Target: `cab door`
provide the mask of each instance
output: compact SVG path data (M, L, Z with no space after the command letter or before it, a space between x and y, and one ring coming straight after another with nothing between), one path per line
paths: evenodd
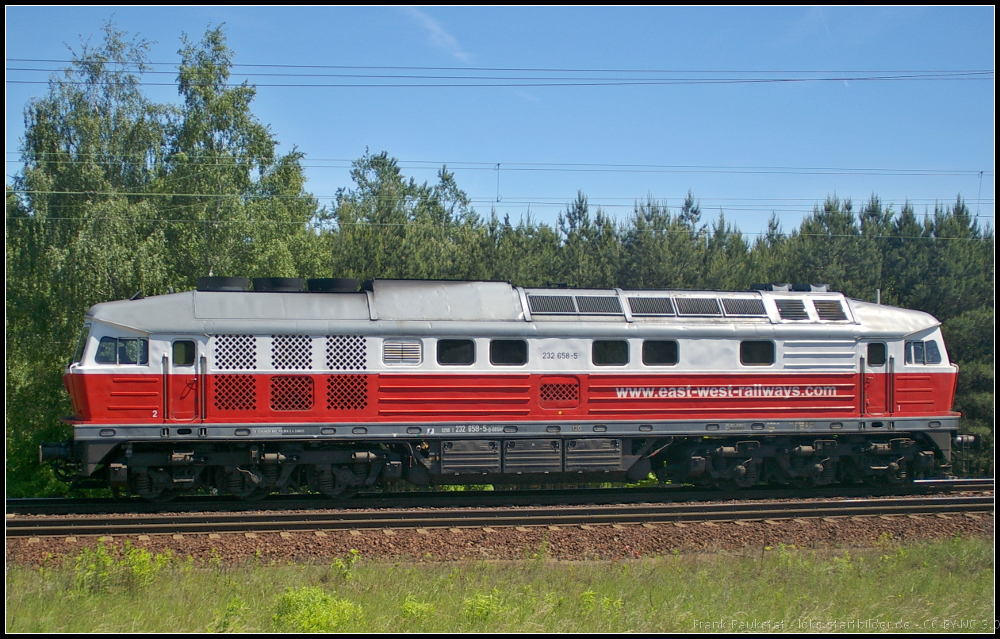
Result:
M172 341L165 377L166 391L167 422L194 422L199 416L201 385L197 363L199 359L199 342L191 339L177 339Z
M866 347L862 376L864 404L862 411L862 415L883 416L888 412L888 386L890 382L888 371L888 350L886 342L869 342Z

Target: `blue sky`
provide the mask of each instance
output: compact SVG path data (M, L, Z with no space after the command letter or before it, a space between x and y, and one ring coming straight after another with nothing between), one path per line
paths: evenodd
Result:
M208 27L223 23L237 64L450 68L455 70L365 70L237 67L234 80L265 71L287 75L250 77L259 87L253 109L287 151L295 147L306 153L307 188L326 204L340 187L350 187L349 162L366 152L387 151L417 181L432 180L446 162L479 211L550 223L579 190L614 217L627 218L636 199L651 196L678 207L689 190L699 199L707 222L720 214L749 234L761 232L774 211L787 231L829 194L864 202L873 192L897 207L908 198L920 213L961 194L991 227L995 209L995 82L992 75L976 80L879 81L851 79L900 72L994 70L994 8L395 8L7 7L6 175L16 171L25 102L44 93L45 84L15 84L12 80L46 80L48 73L10 70L61 66L14 59L68 59L67 43L78 50L81 36L99 42L102 24L111 17L121 29L155 42L149 57L167 72L177 63L182 31L197 41ZM519 79L484 82L508 86L415 87L267 87L272 84L372 83L386 80L288 77L289 73L465 76ZM831 81L590 86L509 86L536 83L526 77L567 78L827 78ZM149 86L148 95L160 101L176 100L176 89ZM174 76L166 73L153 81L170 83ZM582 69L578 74L550 69Z

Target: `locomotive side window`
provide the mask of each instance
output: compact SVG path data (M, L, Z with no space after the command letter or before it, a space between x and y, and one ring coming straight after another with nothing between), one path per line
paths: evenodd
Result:
M679 360L678 351L678 343L674 341L647 340L643 342L642 357L643 364L649 366L672 366L677 364Z
M937 344L936 340L929 340L925 342L925 356L927 364L940 364L942 361L942 357Z
M72 363L78 363L82 361L83 356L91 326L90 324L85 324L79 336L77 344L72 361Z
M940 364L943 360L938 346L936 340L928 340L926 341L907 341L905 344L905 362L908 364Z
M112 337L102 337L99 344L95 358L95 363L104 363L113 364L117 363L117 339Z
M141 338L123 338L103 337L100 342L95 357L95 363L117 364L148 365L148 340Z
M517 366L526 364L528 359L527 352L527 343L523 340L492 340L490 344L490 361L492 365L511 366Z
M196 351L194 342L187 340L181 340L173 342L173 362L175 366L191 366L194 364Z
M595 340L592 345L592 361L594 365L601 366L617 366L626 365L629 360L629 355L628 342L623 340Z
M451 339L447 340L438 340L437 345L437 360L439 365L472 365L475 361L475 345L473 340L464 340Z
M749 366L767 366L775 363L775 347L773 342L769 341L742 341L740 347L740 360L741 364Z
M884 366L887 360L887 351L885 343L869 343L867 346L867 353L868 365L873 366Z

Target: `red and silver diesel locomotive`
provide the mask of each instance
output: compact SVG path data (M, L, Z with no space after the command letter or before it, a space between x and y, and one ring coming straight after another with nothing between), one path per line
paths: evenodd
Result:
M587 290L522 288L499 282L374 280L360 288L352 280L311 280L305 292L301 280L257 279L251 292L246 278L203 278L198 290L96 305L88 311L78 350L64 377L74 410L72 443L42 445L41 458L55 462L62 476L83 485L111 485L153 499L202 490L253 498L275 491L311 490L340 497L403 479L417 485L452 483L551 483L638 480L652 472L665 481L745 487L763 483L822 485L837 482L898 482L921 476L947 476L960 415L951 410L958 370L948 359L937 320L926 313L857 301L819 286L766 285L742 292L660 290Z

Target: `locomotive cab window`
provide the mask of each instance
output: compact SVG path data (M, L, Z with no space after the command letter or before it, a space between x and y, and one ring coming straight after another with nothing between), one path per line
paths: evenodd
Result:
M905 360L906 364L940 364L943 360L938 346L936 340L927 340L925 341L907 341L905 344Z
M629 355L628 342L624 340L595 340L592 345L592 361L594 365L601 366L619 366L628 364L629 360Z
M647 340L643 342L642 355L643 364L649 366L672 366L677 364L679 360L678 351L678 342L671 340Z
M475 345L473 340L463 339L449 339L445 340L438 340L437 345L437 364L450 366L471 365L475 362Z
M774 342L770 341L742 341L740 347L740 361L742 365L751 366L766 366L775 364L775 349Z
M490 344L490 361L492 365L507 366L518 366L526 364L528 359L527 352L527 343L523 340L492 340Z
M100 341L95 358L95 363L127 365L148 365L148 340L143 338L125 338L103 337Z
M188 340L181 340L173 342L173 364L176 366L191 366L194 364L196 351L195 342Z
M887 349L885 343L869 343L867 346L867 364L870 366L884 366L887 360Z
M82 360L89 335L91 326L90 324L85 324L82 329L78 339L77 345L71 363L80 363Z

